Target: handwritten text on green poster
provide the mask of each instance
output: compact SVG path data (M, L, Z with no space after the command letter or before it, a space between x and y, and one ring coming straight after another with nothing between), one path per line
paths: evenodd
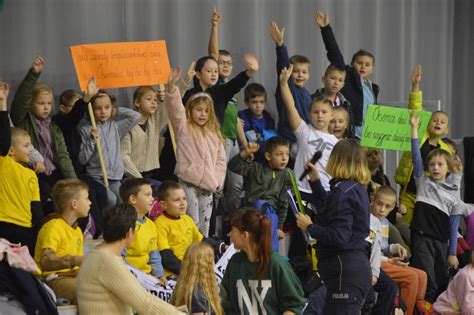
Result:
M361 146L379 148L388 150L411 151L411 128L409 122L409 109L397 108L388 106L374 105L369 105L366 114L362 135ZM421 122L418 130L420 138L422 138L432 113L424 111L419 111L420 118Z

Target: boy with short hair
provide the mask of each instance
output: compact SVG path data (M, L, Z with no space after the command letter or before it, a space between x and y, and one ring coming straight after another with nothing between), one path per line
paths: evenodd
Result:
M300 55L295 55L289 58L287 49L284 43L284 35L285 27L280 30L276 22L272 21L270 28L270 34L276 45L277 61L277 86L275 95L279 118L278 127L279 135L285 138L292 144L296 143L296 138L291 129L287 112L281 93L279 77L282 70L292 64L293 68L291 78L288 82L291 93L295 101L296 108L301 118L308 124L310 123L310 109L312 101L311 95L305 86L310 77L310 62L308 58Z
M387 218L388 214L395 208L396 202L396 193L394 189L389 186L380 186L371 197L371 210L372 214L380 223L379 228L375 229L382 253L381 258L381 269L387 273L400 287L400 294L407 307L407 313L411 315L418 304L420 308L427 306L426 302L423 301L425 296L427 283L427 274L422 270L408 266L408 263L404 262L407 257L407 250L400 244L389 244L389 222ZM424 311L427 309L418 309ZM428 309L430 308L428 303Z
M346 70L345 84L341 91L344 96L348 99L352 107L355 129L355 136L361 140L362 134L363 124L368 105L377 103L377 97L379 93L379 86L370 81L369 77L372 76L375 59L371 53L361 49L353 55L350 65L346 65L342 54L340 50L329 22L329 16L318 11L315 17L317 25L320 27L323 40L327 53L328 60L331 64Z
M412 153L409 151L405 151L401 158L395 174L395 182L401 185L402 189L400 193L400 202L406 207L407 211L402 220L408 224L412 222L417 192L417 188L413 174L413 164L411 159ZM449 123L449 117L445 112L441 111L433 112L425 132L419 143L422 161L425 161L429 153L436 149L441 149L451 154L452 153L448 145L441 139L448 133ZM409 97L408 109L417 111L422 109L422 92L420 89L420 83L422 75L422 69L420 65L416 65L412 71L412 88Z
M158 249L162 257L162 264L167 275L172 274L179 275L183 258L188 247L193 243L204 241L208 242L214 249L216 253L222 254L226 248L224 242L216 242L210 239L205 239L198 229L192 218L186 214L187 208L187 204L186 195L183 188L179 183L171 181L163 181L157 191L157 196L164 211L164 213L155 220L155 224L158 237Z
M322 79L323 84L323 88L316 90L317 91L310 96L314 99L321 96L328 99L332 102L333 107L337 107L341 106L347 111L349 115L348 126L348 132L345 133L347 137L354 137L354 121L351 104L343 95L341 91L345 84L346 74L346 70L336 65L330 64L327 68Z
M42 271L42 276L46 278L46 282L53 290L58 297L62 297L68 299L71 304L77 304L76 288L78 271L84 259L83 252L83 235L81 230L76 223L78 219L86 217L89 211L91 202L88 197L88 187L86 183L80 180L74 179L64 179L58 181L52 188L51 196L56 207L59 212L51 214L45 218L43 225L39 232L34 256L37 263Z
M128 178L120 185L120 195L123 203L130 204L137 212L137 218L135 230L135 236L132 243L122 254L128 264L148 274L155 276L164 285L168 284L161 261L161 256L158 250L158 237L156 228L152 221L146 216L153 204L154 199L152 195L152 189L151 184L146 178Z
M9 92L9 85L5 82L0 82L0 176L2 179L0 182L0 211L0 237L4 238L13 243L20 243L27 246L32 257L34 252L38 229L39 229L43 215L40 199L38 179L34 171L25 166L29 161L32 151L31 138L27 132L18 128L10 128L7 107L7 99Z
M239 111L238 116L241 120L238 126L238 130L239 140L243 147L246 147L248 142L254 142L260 145L260 149L256 157L256 161L261 162L265 162L264 155L264 150L265 140L273 136L276 134L274 121L269 112L265 110L265 105L267 98L265 89L260 83L250 83L244 90L245 102L249 109Z
M291 187L290 172L292 172L287 166L289 158L289 141L282 137L273 137L268 140L265 145L265 158L268 164L264 166L251 160L252 156L258 151L259 147L257 143L249 143L241 153L230 160L228 166L233 171L242 175L248 181L246 194L242 205L247 206L255 207L255 201L264 200L272 206L278 217L278 237L282 238L284 235L282 228L287 216L288 200L287 188Z

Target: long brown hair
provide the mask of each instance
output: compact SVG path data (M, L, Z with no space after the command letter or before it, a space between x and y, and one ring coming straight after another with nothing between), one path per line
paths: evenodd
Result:
M270 256L272 249L271 225L270 220L255 209L251 208L244 208L235 214L231 221L231 226L236 228L241 232L249 232L251 242L257 247L256 255L257 254L260 265L258 269L258 276L261 277L269 270Z
M214 271L214 254L212 248L205 242L198 243L194 243L188 247L183 260L181 271L171 297L170 303L176 306L186 305L190 311L192 301L193 291L200 285L206 297L213 312L217 315L223 315L223 312Z

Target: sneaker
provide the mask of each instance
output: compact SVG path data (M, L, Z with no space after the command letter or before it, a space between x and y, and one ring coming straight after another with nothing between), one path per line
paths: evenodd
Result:
M425 315L429 315L433 313L433 308L432 304L425 300L418 300L416 303L416 309L418 310L419 314Z

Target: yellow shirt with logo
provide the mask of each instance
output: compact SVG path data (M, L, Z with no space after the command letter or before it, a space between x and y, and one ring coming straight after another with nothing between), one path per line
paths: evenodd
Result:
M146 273L151 273L152 269L150 265L148 264L149 260L149 256L150 252L157 249L157 231L155 226L153 222L148 218L146 216L144 222L136 221L136 224L134 238L132 244L127 249L125 258L128 263L132 266Z
M182 261L187 248L193 243L200 242L203 238L202 234L199 231L195 223L191 217L187 215L181 215L178 219L169 217L162 213L155 221L156 229L158 237L158 250L171 249L176 257ZM167 275L171 273L166 270Z
M6 222L27 228L32 227L31 201L40 201L38 180L35 172L17 162L8 156L0 156L0 222Z
M60 257L68 255L73 256L83 256L83 233L79 227L72 228L63 218L56 218L49 221L43 225L39 232L35 250L35 260L40 268L41 251L47 248L52 249L56 254L56 256ZM64 269L52 271L44 271L41 275L46 276L53 273L69 272L79 268L77 266L71 269Z

